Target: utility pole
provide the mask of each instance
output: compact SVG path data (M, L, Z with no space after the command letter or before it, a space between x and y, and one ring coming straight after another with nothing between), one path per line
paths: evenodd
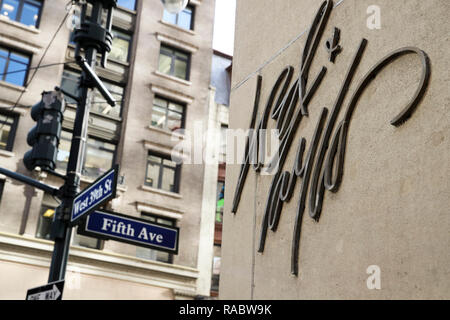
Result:
M88 0L82 5L81 16L81 28L76 30L74 39L76 44L75 57L82 70L80 85L80 95L76 99L78 104L74 126L65 184L62 188L62 203L56 210L52 227L52 239L54 239L54 248L48 281L49 283L64 279L69 251L72 227L69 223L70 212L75 197L80 191L80 183L85 156L88 128L88 121L90 110L90 105L94 87L98 88L110 105L115 106L114 100L98 78L94 72L98 53L102 53L102 66L106 67L107 53L111 50L112 40L111 32L113 9L116 5L117 0ZM106 27L102 26L103 10L107 11ZM91 16L87 17L88 2L92 5ZM81 49L84 50L85 58L81 58Z

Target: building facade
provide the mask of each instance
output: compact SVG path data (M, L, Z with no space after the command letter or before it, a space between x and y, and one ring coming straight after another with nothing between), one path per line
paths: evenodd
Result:
M214 1L191 0L185 10L175 15L164 11L161 1L119 0L113 21L114 44L106 69L97 66L97 73L116 100L118 106L111 108L97 91L92 100L86 156L83 166L82 189L117 163L121 166L117 198L111 201L105 209L157 223L180 228L179 251L177 255L112 241L103 241L73 233L64 294L64 299L190 299L198 295L208 295L211 280L213 221L202 216L205 165L184 164L173 160L172 148L188 137L182 131L190 132L199 121L206 129L209 109L209 92L214 11ZM56 187L64 183L61 179L38 171L28 172L21 161L27 149L26 136L33 123L29 115L29 106L38 102L42 91L50 91L57 85L75 96L81 71L74 62L74 47L70 26L76 22L67 1L1 0L0 5L0 115L1 125L0 165L7 169L29 175ZM49 240L51 222L59 199L0 175L0 268L2 272L0 298L22 299L27 289L46 284L53 243ZM57 173L65 174L77 105L68 97L57 161ZM200 245L203 233L210 237L209 247Z
M450 232L450 171L448 61L450 18L450 2L443 0L420 1L358 0L292 0L280 1L250 0L237 2L235 45L230 110L230 129L265 128L276 131L275 152L263 157L264 153L258 148L258 162L227 163L220 291L221 299L450 299Z

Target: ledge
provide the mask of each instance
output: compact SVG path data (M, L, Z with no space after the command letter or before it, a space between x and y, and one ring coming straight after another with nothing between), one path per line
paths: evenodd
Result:
M196 281L199 276L197 269L189 267L164 263L150 260L103 251L74 246L70 246L68 269L76 268L78 272L91 275L106 277L160 287L190 292L194 293L196 290ZM53 242L36 238L29 236L22 236L0 232L0 260L8 261L48 268L50 264L51 254L53 250Z
M154 74L160 77L176 82L180 84L186 85L187 86L191 86L192 84L192 82L190 81L184 80L173 76L167 75L158 71L154 71Z
M6 157L10 158L15 157L15 153L8 151L0 149L0 156Z
M20 86L9 83L5 81L1 81L0 79L0 87L8 88L21 93L23 92L27 92L29 90L24 87L25 86Z
M143 184L140 188L145 191L161 195L171 197L176 199L180 199L184 198L180 194L173 192L171 192L159 189L144 185Z
M167 35L162 34L158 32L157 31L156 36L157 40L164 43L192 53L198 52L199 48L199 47L195 45Z
M161 216L178 220L181 220L183 216L184 212L183 210L165 205L157 205L149 202L137 201L136 203L136 207L138 212L143 213L141 212L152 213Z
M192 30L185 29L171 23L166 22L162 20L159 20L158 22L164 25L174 29L178 31L180 31L188 34L193 36L197 34Z
M156 151L175 158L182 160L182 162L186 162L190 157L190 150L187 150L187 147L184 147L184 144L180 146L177 145L181 142L173 141L173 146L169 145L161 144L154 141L147 140L143 140L145 150L151 150Z
M151 84L150 86L151 91L155 94L157 94L176 101L181 102L188 104L188 105L193 103L194 101L194 97L188 95L181 92L166 88L155 84ZM159 74L162 76L168 76L163 74L158 71L155 72ZM179 80L178 78L175 79Z
M31 43L19 38L14 37L8 34L2 33L4 31L0 29L0 43L9 47L21 50L29 53L38 54L42 48L41 46L36 44L37 43Z
M34 27L27 26L23 24L16 21L13 21L9 19L2 15L0 15L0 23L4 23L18 28L25 31L29 32L33 34L38 34L42 32L38 29L37 29Z
M185 139L185 135L179 133L166 130L155 127L151 125L150 124L147 128L148 130L163 134L164 134L170 137L171 138L175 138L180 140L184 140ZM173 141L176 139L172 140Z

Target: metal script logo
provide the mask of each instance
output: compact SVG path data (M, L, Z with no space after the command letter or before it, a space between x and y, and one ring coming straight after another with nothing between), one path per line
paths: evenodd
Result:
M319 222L325 191L337 192L343 179L344 165L347 139L353 114L364 91L378 73L395 60L407 54L415 54L421 59L422 75L418 88L413 97L407 105L390 123L395 126L399 126L410 118L427 89L430 77L430 62L426 53L415 47L404 47L391 52L372 67L361 79L349 101L342 121L336 124L337 118L368 43L367 39L362 39L353 58L331 111L327 108L322 109L305 158L306 138L301 138L298 142L293 141L301 121L308 116L308 106L326 74L327 69L324 65L320 72L309 82L309 70L333 7L333 1L328 0L323 2L311 25L301 59L299 76L293 81L294 68L288 65L281 73L273 86L258 124L256 122L259 106L262 82L262 77L258 75L255 99L250 128L257 131L266 130L269 119L276 121L280 143L276 157L265 164L264 151L259 147L264 145L264 135L256 134L247 137L245 158L241 167L231 210L235 215L238 210L242 192L250 166L259 173L263 168L274 173L262 221L258 252L263 252L268 229L276 231L284 203L291 201L297 180L301 178L301 189L296 214L292 240L291 273L298 276L299 240L306 203L309 199L309 216ZM339 42L339 29L335 29L333 37L325 44L330 54L330 61L334 61L340 50ZM283 170L284 164L294 142L297 146L294 164L290 171Z

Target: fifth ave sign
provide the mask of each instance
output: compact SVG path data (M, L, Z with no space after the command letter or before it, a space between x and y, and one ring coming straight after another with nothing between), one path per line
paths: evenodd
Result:
M115 197L116 195L116 191L118 172L118 166L116 166L110 170L98 179L87 188L80 193L74 200L71 212L71 219L70 223L74 225L83 217L91 212L107 201Z

